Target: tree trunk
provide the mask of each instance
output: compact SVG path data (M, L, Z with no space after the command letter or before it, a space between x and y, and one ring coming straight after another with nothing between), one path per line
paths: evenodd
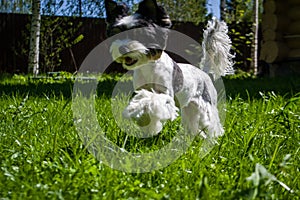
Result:
M79 0L79 6L78 4L79 10L79 17L82 17L82 0Z
M31 21L30 40L30 49L29 54L28 73L29 73L33 72L34 76L38 75L39 71L39 50L40 30L41 17L40 12L40 0L33 0L32 3L32 16Z
M254 0L253 11L253 25L252 29L254 37L253 36L252 51L252 57L251 68L253 71L254 75L257 75L258 73L258 65L257 67L258 59L258 38L259 20L258 21L259 13L259 0Z
M226 16L226 0L220 0L220 12L221 20L225 20Z

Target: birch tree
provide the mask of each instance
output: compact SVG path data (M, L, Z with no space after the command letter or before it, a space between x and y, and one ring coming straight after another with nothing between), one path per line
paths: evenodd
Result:
M221 20L225 20L226 18L226 0L220 0L220 12Z
M251 68L255 76L258 72L258 38L259 20L259 0L253 0L253 24L252 28L253 34L252 53L252 57Z
M28 69L28 73L33 73L35 77L39 72L39 51L40 33L41 17L40 13L40 9L41 1L39 0L33 0L32 3L32 16L31 20L30 37L29 57Z

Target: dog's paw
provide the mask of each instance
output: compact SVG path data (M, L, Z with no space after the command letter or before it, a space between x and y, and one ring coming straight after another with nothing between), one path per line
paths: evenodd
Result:
M137 104L133 104L132 101L124 110L122 114L123 117L127 119L132 119L137 125L141 127L146 126L150 124L151 120L150 114L146 112L145 108L137 106Z
M169 120L174 121L178 116L178 109L175 105L175 103L172 97L168 95L164 94L159 94L153 91L148 91L143 89L136 92L137 93L123 112L123 117L128 119L132 119L141 128L143 132L147 132L151 135L155 135L159 133L162 129L165 121Z
M138 126L143 127L148 126L151 122L151 120L150 115L145 113L145 114L142 115L138 118L132 118L136 123Z
M133 118L138 118L144 113L140 110L138 110L133 107L129 105L129 106L126 107L122 113L122 115L123 117L128 119Z

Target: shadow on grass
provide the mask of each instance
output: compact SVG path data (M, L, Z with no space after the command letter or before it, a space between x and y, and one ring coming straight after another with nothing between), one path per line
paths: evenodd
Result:
M64 81L66 82L48 83L39 82L37 83L33 82L29 82L25 84L23 83L0 83L0 87L1 95L16 96L24 96L29 95L27 96L44 97L58 97L62 95L67 98L71 98L72 92L73 82L71 81Z
M236 79L232 79L229 77L223 79L226 91L227 96L234 98L234 97L238 96L243 99L249 99L261 98L260 92L265 93L274 91L276 94L289 97L294 95L300 92L300 76L291 76L291 77L261 78L256 78Z
M227 95L233 98L237 96L243 99L256 98L261 98L260 92L269 92L273 91L279 95L284 95L291 96L295 94L300 92L300 77L295 76L293 77L263 78L253 78L237 79L233 79L229 77L223 79ZM65 98L72 98L72 93L74 82L72 79L65 79L67 80L51 81L46 81L30 80L20 82L16 81L6 81L0 80L0 95L15 96L25 96L27 95L37 97L58 97L62 96ZM108 79L106 80L99 81L97 89L97 95L100 96L104 95L110 98L115 85L117 81L113 79Z
M74 80L64 80L66 81L52 82L44 82L38 81L36 82L32 81L25 83L4 83L0 82L0 97L1 95L12 96L19 96L23 97L23 96L46 97L58 97L62 96L66 99L72 98L72 93L74 84ZM102 81L98 83L97 95L100 96L104 95L109 96L111 96L112 91L117 81L111 80L105 80L107 81Z

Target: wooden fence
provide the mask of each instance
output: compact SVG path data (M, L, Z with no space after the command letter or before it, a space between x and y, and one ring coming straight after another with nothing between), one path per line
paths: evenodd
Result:
M28 43L29 33L28 28L30 20L30 15L18 14L10 14L0 13L0 73L27 73L27 62L28 56L23 49L28 47L23 44ZM104 19L94 18L67 18L74 24L83 23L78 29L76 33L77 35L81 34L84 36L83 40L69 48L64 49L60 54L61 60L61 64L54 69L56 71L65 71L74 72L79 68L82 62L91 50L105 39L106 24ZM236 46L236 52L237 50L236 59L237 67L248 70L249 64L249 59L251 52L249 46L239 40L240 35L231 34L233 42ZM175 22L173 28L191 37L197 41L201 41L204 27L204 24L195 25L191 23L181 23ZM248 33L250 31L251 25L245 24L243 26L234 24L230 25L230 30L233 29L237 32L244 34ZM108 69L108 71L112 71L112 69L122 70L121 68L113 66ZM41 69L41 71L47 71L42 69Z

